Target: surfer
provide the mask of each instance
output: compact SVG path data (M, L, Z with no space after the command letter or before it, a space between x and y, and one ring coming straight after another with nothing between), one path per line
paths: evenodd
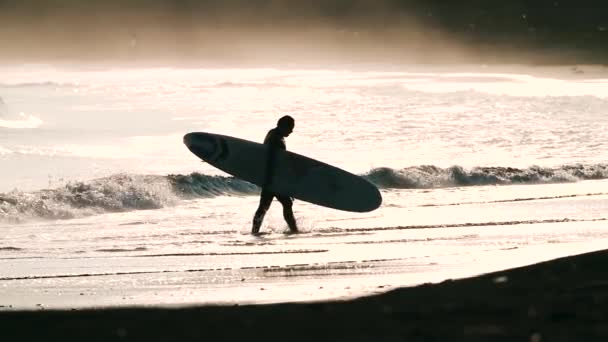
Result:
M266 173L264 182L262 188L259 205L253 219L252 234L258 234L265 215L275 197L283 205L283 215L291 233L297 233L298 230L292 209L293 201L291 197L271 192L267 187L271 183L275 167L276 151L280 149L286 150L285 138L291 134L295 125L295 120L290 116L287 115L280 118L277 123L277 127L270 130L267 134L264 140L264 144L269 146L269 151L266 162Z

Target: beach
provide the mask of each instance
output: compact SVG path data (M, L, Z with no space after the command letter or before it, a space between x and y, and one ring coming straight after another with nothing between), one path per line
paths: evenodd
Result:
M107 309L51 310L0 312L0 325L3 336L9 340L30 341L43 339L69 341L145 341L178 340L182 341L251 339L307 341L311 339L333 341L407 341L604 341L608 336L607 320L608 288L605 264L608 260L608 250L590 253L562 258L524 267L494 272L476 277L395 289L382 294L348 300L257 305L228 305L190 306L176 308L140 307Z

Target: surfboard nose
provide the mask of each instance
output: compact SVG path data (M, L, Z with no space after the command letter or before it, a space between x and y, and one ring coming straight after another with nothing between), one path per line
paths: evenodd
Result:
M222 141L217 141L219 139L210 134L202 132L192 132L187 134L183 136L183 141L189 150L200 158L206 161L214 160L219 156L223 155L222 152L226 153L225 148L223 150L221 145Z
M194 144L194 138L196 134L197 133L188 133L184 135L183 139L183 143L189 148Z

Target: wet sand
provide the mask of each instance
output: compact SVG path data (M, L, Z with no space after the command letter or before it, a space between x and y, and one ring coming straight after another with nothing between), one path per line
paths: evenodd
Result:
M3 339L9 341L128 341L143 340L147 341L258 340L304 341L319 340L344 341L531 341L606 341L608 337L608 250L604 250L555 260L471 278L393 290L379 295L351 300L308 303L235 306L211 306L168 308L132 308L60 311L0 311L0 329Z

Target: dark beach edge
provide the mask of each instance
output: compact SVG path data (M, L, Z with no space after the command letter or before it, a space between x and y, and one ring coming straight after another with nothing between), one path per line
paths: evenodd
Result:
M210 306L175 308L129 308L69 311L0 311L0 333L4 341L185 341L254 340L309 341L321 340L342 341L570 341L608 341L608 249L474 277L394 290L378 295L345 301L332 301L312 303L230 306Z

